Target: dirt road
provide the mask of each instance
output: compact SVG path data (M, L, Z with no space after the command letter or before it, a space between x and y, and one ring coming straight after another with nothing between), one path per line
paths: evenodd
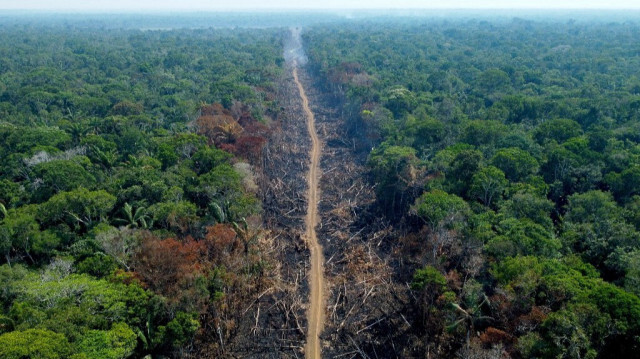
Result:
M318 188L318 177L321 152L321 146L315 128L315 120L303 87L298 78L298 65L294 62L293 72L294 80L298 88L306 118L307 128L312 141L312 145L310 153L310 164L308 176L307 213L305 221L306 229L306 239L311 255L311 271L309 276L310 286L310 306L307 314L308 328L305 355L308 359L317 359L321 357L321 348L319 336L324 326L324 260L322 247L318 242L315 229L318 218L318 203L319 199Z

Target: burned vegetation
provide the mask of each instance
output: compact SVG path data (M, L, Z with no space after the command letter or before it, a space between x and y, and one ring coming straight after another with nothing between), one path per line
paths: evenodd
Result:
M319 339L323 358L632 358L640 351L640 130L637 40L640 29L636 22L603 22L527 19L438 20L415 17L399 20L337 21L303 28L137 30L51 19L37 26L23 18L0 24L0 306L0 357L91 358L299 358L307 355L310 302L310 247L306 232L312 142L305 121L309 118L293 75L294 65L309 102L321 146L317 235L324 257L324 326Z

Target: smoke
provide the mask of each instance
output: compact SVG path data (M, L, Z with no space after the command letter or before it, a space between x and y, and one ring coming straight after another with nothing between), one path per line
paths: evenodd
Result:
M298 27L292 27L290 30L290 34L289 38L285 41L284 48L284 58L287 64L295 66L304 66L308 60L303 47L301 37L301 29Z

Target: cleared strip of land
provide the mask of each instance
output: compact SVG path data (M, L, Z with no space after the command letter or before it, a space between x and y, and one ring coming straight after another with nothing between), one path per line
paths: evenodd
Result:
M310 154L310 164L308 176L307 213L305 221L306 231L306 240L310 249L311 257L311 269L309 277L310 285L310 304L308 312L308 325L307 340L305 351L306 358L321 358L321 347L319 337L324 325L324 262L322 246L318 242L315 229L317 223L319 194L318 193L318 176L321 151L321 146L315 128L315 118L309 106L309 102L298 76L298 68L296 63L293 69L293 76L301 97L308 130L312 143Z

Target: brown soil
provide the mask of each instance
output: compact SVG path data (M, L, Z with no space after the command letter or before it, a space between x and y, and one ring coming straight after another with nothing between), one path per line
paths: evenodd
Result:
M301 98L306 120L307 128L312 144L309 155L310 161L308 176L307 211L305 220L306 232L305 238L311 253L311 270L309 274L310 290L310 302L307 315L308 323L307 340L305 350L305 358L321 358L321 348L319 336L323 329L325 312L324 289L325 285L324 276L324 259L322 246L318 242L315 228L318 222L318 204L319 200L318 185L318 175L321 152L321 146L315 128L315 118L309 106L309 102L303 87L298 78L298 67L294 65L293 72L294 80L296 84Z

